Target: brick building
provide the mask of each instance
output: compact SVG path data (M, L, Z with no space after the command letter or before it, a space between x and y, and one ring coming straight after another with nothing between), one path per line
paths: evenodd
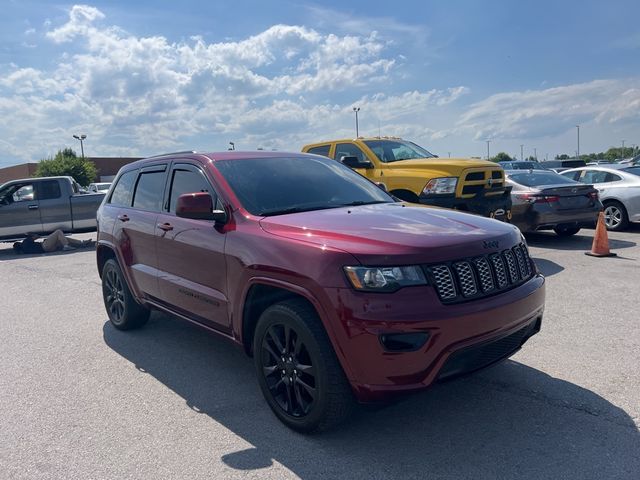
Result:
M97 171L97 177L94 181L109 182L114 178L120 168L125 165L141 158L142 157L87 157L87 159L95 164ZM23 178L29 178L35 176L35 174L38 164L30 162L3 168L0 168L0 185L8 181Z

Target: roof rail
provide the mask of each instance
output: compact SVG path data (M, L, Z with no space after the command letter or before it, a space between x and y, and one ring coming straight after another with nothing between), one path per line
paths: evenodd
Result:
M192 150L185 150L187 151L182 151L167 153L146 157L144 157L148 159L151 158L155 158L173 155L184 154L190 153L193 154L197 153L196 151Z

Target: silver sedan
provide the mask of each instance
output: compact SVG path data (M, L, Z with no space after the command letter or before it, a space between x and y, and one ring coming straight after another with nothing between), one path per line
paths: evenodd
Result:
M615 231L623 230L628 227L629 222L640 222L640 176L617 169L600 166L590 166L566 170L560 174L566 177L587 184L591 184L598 189L600 199L604 207L605 218L607 229Z

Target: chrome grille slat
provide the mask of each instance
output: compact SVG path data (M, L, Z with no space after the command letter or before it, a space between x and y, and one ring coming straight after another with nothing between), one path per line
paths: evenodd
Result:
M424 266L439 297L443 303L457 303L487 296L511 289L532 277L535 272L526 245L523 243L499 252L467 259L462 259L441 264L429 265Z

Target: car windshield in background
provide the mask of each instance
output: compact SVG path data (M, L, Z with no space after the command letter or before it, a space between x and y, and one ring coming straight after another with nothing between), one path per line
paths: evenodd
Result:
M266 216L359 205L394 202L393 198L377 186L338 162L330 159L305 157L286 157L284 158L264 158L215 161L215 165L227 181L242 204L251 214Z
M633 166L635 167L630 167L621 169L621 171L623 171L631 174L640 176L640 166Z
M528 187L547 185L572 184L576 184L577 182L554 172L537 170L536 171L523 173L512 173L508 174L508 178L514 182Z
M499 162L499 165L503 167L506 170L548 170L536 162L519 161L521 162Z
M404 160L422 159L429 158L436 158L436 156L414 143L413 142L397 140L365 140L364 142L374 153L380 161L387 163Z

